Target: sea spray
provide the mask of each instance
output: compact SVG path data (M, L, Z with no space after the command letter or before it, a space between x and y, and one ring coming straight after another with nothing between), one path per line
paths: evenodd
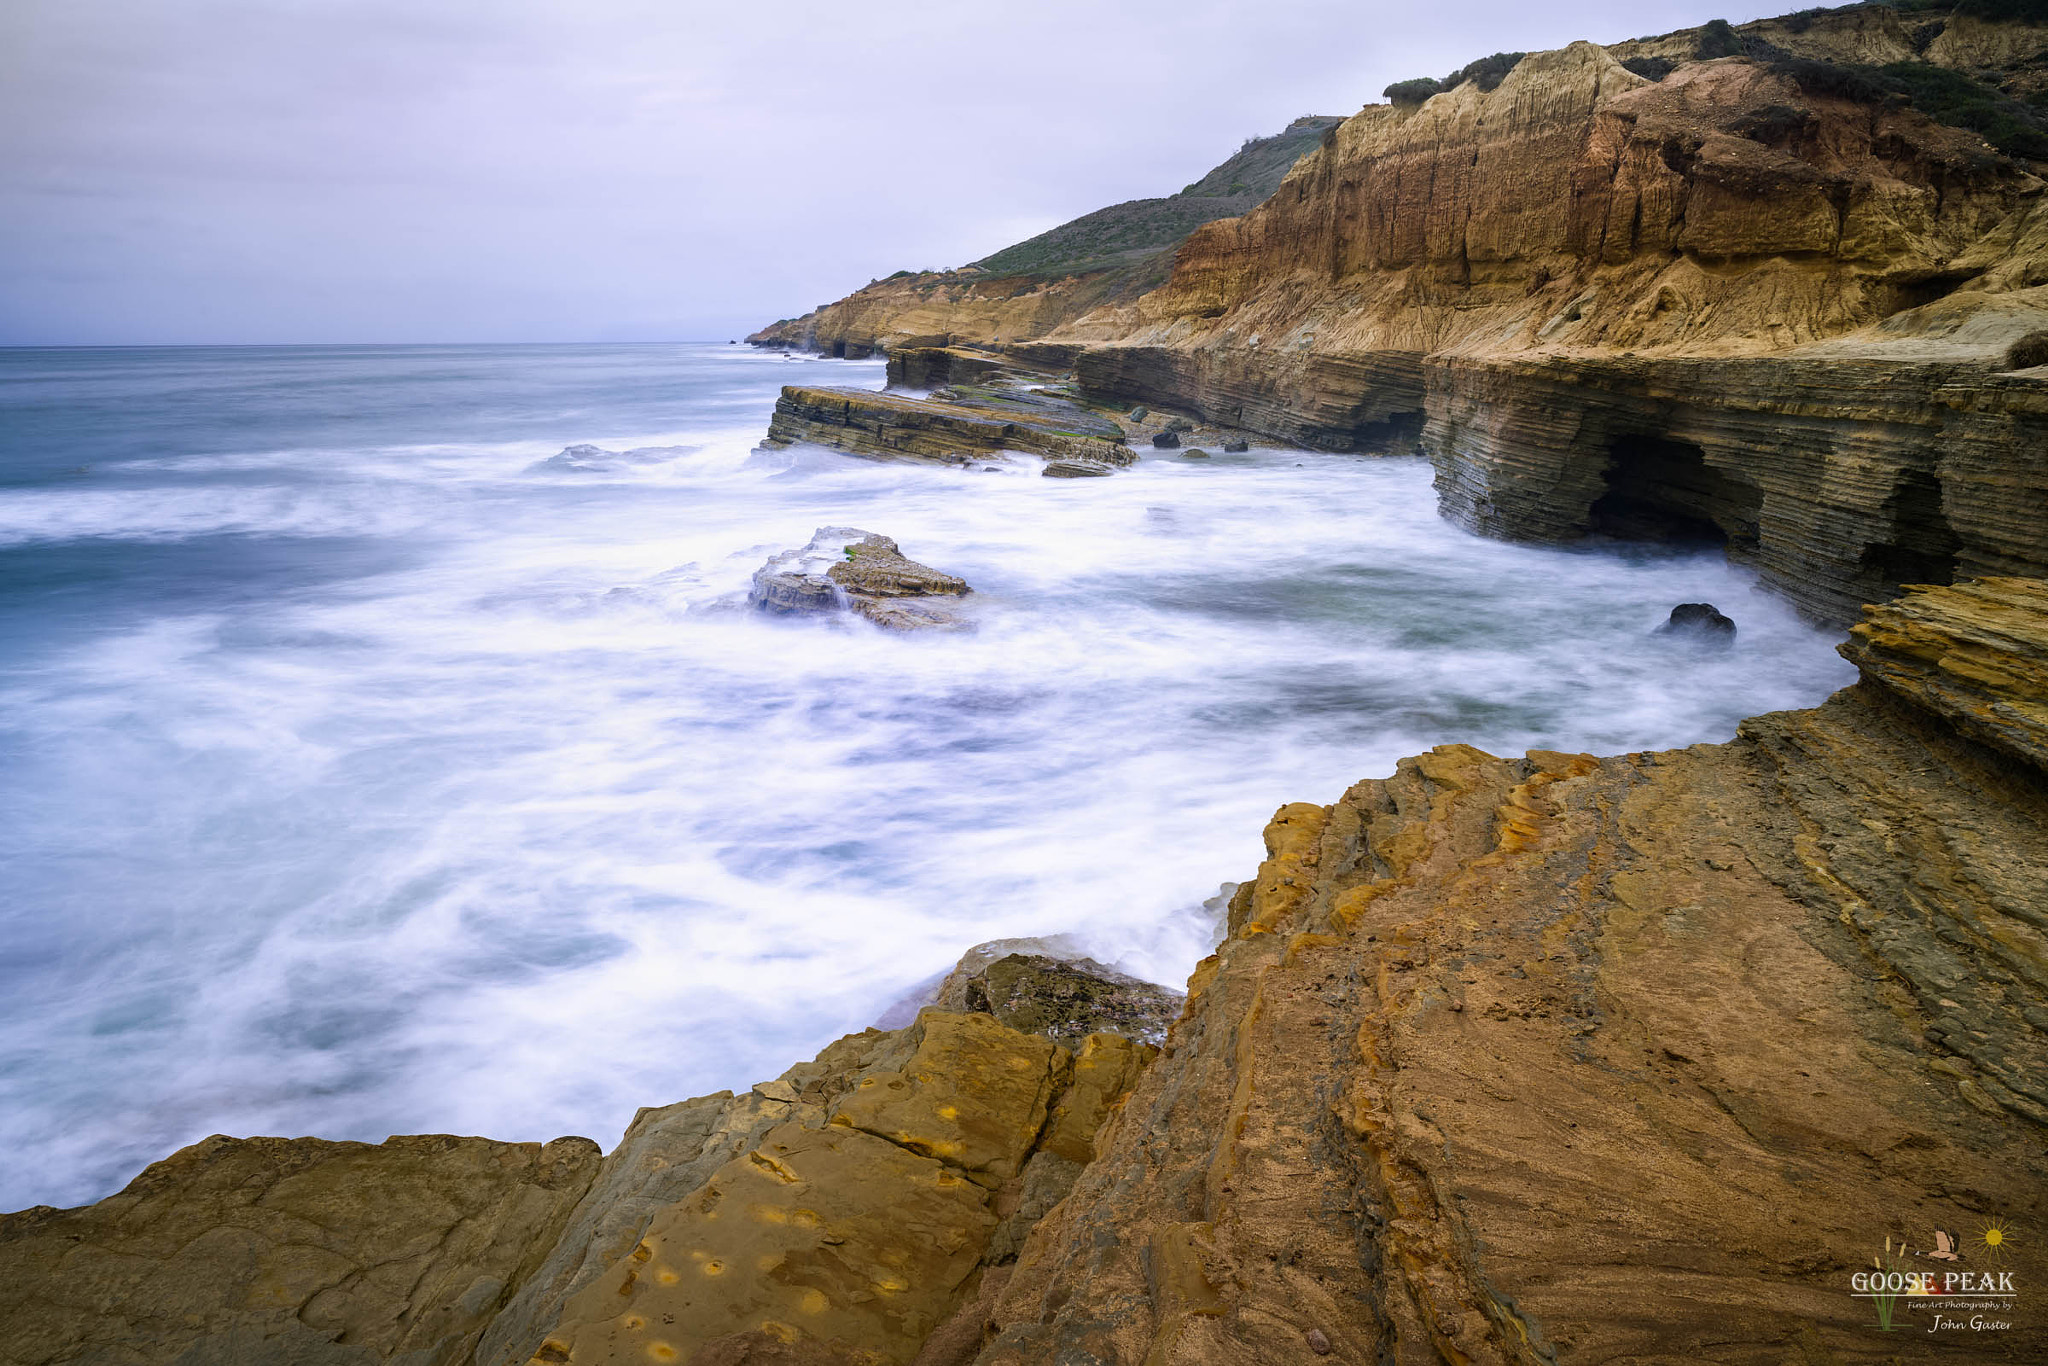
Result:
M719 346L5 353L12 432L0 502L0 728L5 990L0 1003L0 1136L19 1157L0 1180L0 1208L95 1199L171 1148L215 1131L369 1138L419 1130L612 1141L635 1108L764 1078L874 1016L977 940L1064 931L1127 971L1177 983L1212 942L1203 900L1258 865L1262 824L1282 801L1322 800L1434 743L1612 752L1727 739L1741 716L1815 702L1851 676L1821 632L1715 556L1520 547L1472 538L1439 520L1423 462L1262 450L1196 462L1151 458L1106 480L1042 480L1034 460L989 473L752 450L782 382L880 385L880 364L784 360ZM770 620L743 607L753 570L833 523L871 528L973 585L974 633L922 640L843 621ZM1706 655L1650 634L1676 603L1710 600L1740 624L1732 650ZM673 459L545 461L579 443L610 452L684 447Z

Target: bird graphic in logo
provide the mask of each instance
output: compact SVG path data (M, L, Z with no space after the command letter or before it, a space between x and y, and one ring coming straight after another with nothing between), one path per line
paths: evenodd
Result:
M1959 1262L1965 1259L1964 1254L1959 1251L1959 1239L1954 1232L1936 1228L1932 1234L1934 1246L1931 1250L1921 1251L1917 1255L1924 1258L1948 1262Z

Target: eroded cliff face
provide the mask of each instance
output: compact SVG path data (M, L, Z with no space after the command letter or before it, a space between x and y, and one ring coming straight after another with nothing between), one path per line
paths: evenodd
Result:
M1208 417L1327 449L1425 450L1437 464L1446 515L1490 534L1557 541L1592 533L1685 535L1726 542L1816 614L1837 619L1914 577L2044 572L2048 546L2034 531L2048 511L2042 408L2048 397L2048 226L2040 180L1967 134L1909 110L1804 93L1791 78L1739 57L1684 65L1658 83L1633 75L1603 49L1585 43L1525 58L1492 93L1469 83L1418 106L1375 106L1348 121L1255 212L1198 230L1182 248L1170 283L1125 308L1096 311L1052 336L1083 344L1078 372L1091 394L1186 406Z

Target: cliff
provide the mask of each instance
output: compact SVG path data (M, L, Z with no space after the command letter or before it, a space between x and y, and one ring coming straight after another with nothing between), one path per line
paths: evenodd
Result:
M1173 196L1129 201L1092 212L953 271L899 272L798 318L779 321L746 338L752 345L805 348L856 358L913 344L944 346L953 341L992 345L1033 340L1098 307L1135 297L1165 281L1174 248L1201 224L1247 212L1271 193L1295 162L1340 121L1335 117L1298 118L1279 134L1247 140L1237 153Z
M642 1112L608 1157L580 1138L526 1146L437 1136L364 1144L214 1138L163 1161L99 1206L0 1219L0 1362L216 1362L519 1366L663 1361L798 1366L1130 1363L1721 1361L1892 1362L1965 1297L1872 1299L1852 1278L1870 1268L1990 1277L1971 1302L2004 1327L1937 1339L1943 1360L2028 1361L2048 1354L2048 1321L2035 1299L2048 1269L2048 703L2048 584L1992 580L1924 590L1868 613L1843 648L1862 680L1814 710L1754 718L1731 743L1608 758L1537 751L1517 760L1445 745L1322 805L1283 806L1265 833L1269 857L1231 899L1224 943L1197 971L1161 1050L1141 1042L1175 1006L1155 988L993 947L971 957L908 1028L854 1034L767 1084Z
M1168 284L1132 303L1078 318L1050 338L1081 346L1077 372L1092 397L1171 406L1317 448L1424 451L1435 462L1445 515L1482 533L1539 540L1648 535L1721 542L1819 617L1840 620L1906 581L2048 572L2048 473L2038 455L2048 437L2048 220L2039 179L2024 165L1894 99L1829 92L1844 67L1742 56L1687 62L1651 81L1592 44L1524 57L1493 91L1471 81L1420 104L1369 106L1300 163L1271 199L1246 216L1204 226L1182 246ZM2048 51L2048 28L2009 24L2032 48Z
M2027 155L2048 156L2048 22L2023 3L1981 0L1955 9L1866 5L1501 59L1406 88L1447 89L1423 101L1370 106L1324 134L1261 205L1194 229L1159 286L1139 295L1088 273L998 281L978 275L888 280L764 338L860 353L964 342L1071 358L1088 401L1151 406L1306 447L1429 455L1446 517L1484 534L1550 542L1602 536L1720 543L1818 618L1841 622L1909 582L2048 573L2048 461L2048 199Z

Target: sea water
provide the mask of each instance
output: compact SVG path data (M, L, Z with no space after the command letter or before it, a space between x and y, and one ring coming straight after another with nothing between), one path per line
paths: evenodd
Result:
M688 345L0 351L0 1151L0 1209L95 1200L176 1147L215 1132L369 1139L414 1131L614 1141L636 1108L768 1078L879 1013L978 940L1065 932L1127 970L1176 985L1213 943L1218 885L1256 870L1263 824L1281 802L1322 801L1436 743L1614 752L1728 739L1742 716L1815 703L1851 676L1823 632L1713 554L1514 546L1472 537L1439 520L1424 462L1276 450L1201 460L1154 454L1112 479L1047 480L1031 458L992 471L875 463L820 451L753 454L782 383L882 386L880 365ZM750 573L824 524L871 529L973 586L971 634L896 636L855 620L770 620L743 607ZM1650 634L1675 603L1705 600L1740 623L1732 650L1703 654ZM550 459L579 442L639 456Z

